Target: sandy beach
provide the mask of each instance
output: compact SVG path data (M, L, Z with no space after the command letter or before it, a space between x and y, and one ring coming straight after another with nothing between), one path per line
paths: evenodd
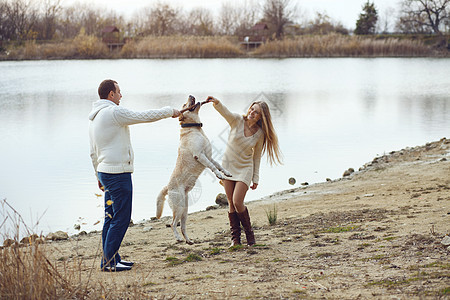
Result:
M74 236L66 240L44 244L49 261L62 270L75 270L78 277L72 279L89 288L91 297L120 298L190 299L257 299L262 298L279 299L283 298L302 299L447 299L450 295L450 248L441 242L450 232L450 140L444 139L426 145L402 149L374 159L349 176L309 186L300 186L268 196L260 200L247 203L254 227L257 246L229 248L230 235L226 208L190 213L187 224L188 232L195 245L176 243L170 228L166 226L168 219L144 221L129 228L120 250L122 258L137 262L131 271L114 273L101 272L99 267L101 235L97 232ZM266 211L277 208L277 223L269 226Z

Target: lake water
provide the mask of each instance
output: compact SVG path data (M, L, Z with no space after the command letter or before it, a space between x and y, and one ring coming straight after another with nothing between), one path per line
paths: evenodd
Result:
M450 136L450 59L406 58L336 58L330 59L218 59L35 61L0 62L0 200L5 198L37 233L64 230L74 234L73 224L81 224L81 230L100 230L103 213L103 200L95 195L99 193L89 155L88 126L87 116L97 96L97 88L102 79L111 78L118 81L123 94L122 105L135 110L158 108L169 105L180 109L190 93L202 102L210 94L218 98L233 111L244 113L252 101L262 99L269 103L284 159L284 165L271 167L263 156L258 190L248 192L246 200L256 200L278 191L298 186L303 182L313 183L341 177L348 167L358 168L378 155ZM177 157L179 126L177 119L166 119L153 123L130 126L135 155L133 218L134 222L155 216L157 194L168 181ZM228 126L209 103L201 108L200 115L206 132L213 146L215 158L219 161L225 148ZM208 169L201 176L191 196L190 212L202 210L214 203L216 195L224 190ZM1 225L8 211L2 206L0 230L7 231L8 224ZM298 183L292 187L288 182L289 177L294 177ZM171 215L170 207L166 205L163 215Z

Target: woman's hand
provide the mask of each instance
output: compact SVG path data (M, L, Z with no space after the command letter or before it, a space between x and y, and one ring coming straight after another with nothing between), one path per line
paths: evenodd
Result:
M254 184L250 187L253 191L254 190L257 188L258 184L257 183L253 183Z
M206 99L207 103L212 102L213 102L214 105L219 103L219 100L211 96L208 96L207 101Z

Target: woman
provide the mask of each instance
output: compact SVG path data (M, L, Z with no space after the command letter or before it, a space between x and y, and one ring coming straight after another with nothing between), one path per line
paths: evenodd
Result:
M241 227L242 223L246 236L248 246L255 245L255 240L247 207L244 204L244 199L249 187L253 190L257 188L259 180L259 170L261 157L266 151L271 165L275 162L281 163L281 154L279 149L278 140L272 124L270 112L267 103L260 101L252 103L246 115L242 115L230 112L219 100L213 97L208 97L207 102L213 102L215 108L225 119L229 124L231 128L226 150L223 159L222 166L232 174L232 177L223 180L223 183L229 204L229 218L232 236L232 242L231 246L240 245Z

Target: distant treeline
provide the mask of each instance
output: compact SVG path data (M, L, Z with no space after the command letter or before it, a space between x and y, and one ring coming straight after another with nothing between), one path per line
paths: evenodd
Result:
M421 1L415 0L400 0L398 15L391 11L380 14L369 0L363 7L354 31L343 26L339 21L333 20L324 12L317 12L312 20L304 16L294 0L246 0L239 3L232 3L225 0L217 14L203 8L188 10L160 2L141 8L128 19L107 7L96 7L95 2L87 4L78 3L70 6L61 6L62 0L0 0L0 59L106 58L141 57L231 57L254 56L260 57L273 56L277 57L292 56L374 56L449 55L443 49L448 48L449 16L450 0ZM248 52L240 44L246 36L262 35L251 30L258 23L267 25L263 39L266 43L255 51ZM113 33L121 45L114 52L101 42L104 35L103 28L114 25L118 30ZM425 18L422 11L430 18ZM392 36L394 30L397 34Z

